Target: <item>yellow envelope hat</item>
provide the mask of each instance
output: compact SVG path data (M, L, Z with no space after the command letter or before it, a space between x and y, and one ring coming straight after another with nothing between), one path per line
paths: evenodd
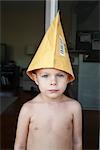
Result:
M32 75L34 70L45 68L53 68L58 69L65 72L69 75L69 82L73 81L75 79L72 68L68 52L67 45L65 40L63 31L60 19L59 11L51 24L43 38L41 43L38 49L29 66L26 72L29 77L33 80L34 80Z

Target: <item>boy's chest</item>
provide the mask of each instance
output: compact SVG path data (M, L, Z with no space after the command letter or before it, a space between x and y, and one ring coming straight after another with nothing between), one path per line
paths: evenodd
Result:
M71 128L72 124L72 115L70 111L68 110L67 109L65 106L61 105L56 105L57 104L53 105L40 105L42 106L38 105L37 108L36 106L33 112L31 120L31 124L30 124L33 129L52 130L61 130L65 131L67 129Z

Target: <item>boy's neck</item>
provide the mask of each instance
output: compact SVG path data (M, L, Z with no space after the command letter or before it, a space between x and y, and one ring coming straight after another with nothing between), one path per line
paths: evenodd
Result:
M40 100L41 102L45 102L49 103L52 102L50 103L55 102L57 103L65 101L65 97L67 97L63 94L60 96L56 98L51 98L42 94L42 93L39 94Z

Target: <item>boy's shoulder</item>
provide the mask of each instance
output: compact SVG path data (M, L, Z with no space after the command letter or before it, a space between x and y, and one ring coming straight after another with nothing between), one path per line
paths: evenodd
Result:
M28 118L32 116L34 108L34 104L38 103L36 102L36 98L34 98L24 103L21 107L20 112L19 111L20 116L24 116L27 117L28 115Z
M34 104L37 103L37 99L36 101L37 98L36 97L28 101L23 104L21 109L28 110L26 111L31 110L32 107L33 109Z
M66 97L66 103L67 101L70 107L71 105L71 108L75 109L73 108L77 108L81 109L81 105L79 101L75 99L68 97Z

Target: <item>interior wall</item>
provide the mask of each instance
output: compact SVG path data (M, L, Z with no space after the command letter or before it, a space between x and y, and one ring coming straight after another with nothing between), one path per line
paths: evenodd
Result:
M91 31L100 30L100 18L99 20L100 16L100 1L93 1L93 2L89 4L89 0L87 4L86 2L83 6L81 3L80 7L80 11L77 16L78 22L77 26L77 30L81 30L81 31L85 30L89 31L87 30ZM88 3L88 7L87 5ZM82 6L82 10L81 8Z
M44 33L45 27L44 28L45 22L44 18L45 16L45 2L43 1L29 1L31 2L25 1L5 1L1 3L2 7L1 8L1 14L2 20L1 24L2 26L1 39L1 43L6 43L10 48L12 52L12 57L11 59L15 60L18 66L19 65L21 67L26 68L32 56L30 55L26 55L26 51L27 47L33 47L33 51L35 51L37 48L42 38Z
M44 35L45 31L45 1L41 0L43 1L6 1L2 2L1 12L2 20L2 34L1 43L5 43L9 46L9 50L11 59L15 60L17 64L18 65L23 68L26 68L30 61L32 57L32 55L26 55L26 51L27 47L33 47L33 54L35 50L36 51ZM60 3L61 19L64 30L65 36L68 41L69 41L69 39L71 28L71 4L72 3L68 2L67 3L63 1L63 3ZM64 5L66 9L63 9Z
M69 42L70 38L70 34L72 27L72 1L63 1L59 0L59 4L58 2L59 6L58 4L59 8L58 9L60 10L61 20L63 29L65 36L67 42Z
M99 80L100 72L100 62L93 62L92 58L91 61L88 62L84 61L85 54L79 56L79 64L78 81L78 99L81 103L83 107L83 109L92 110L100 110L99 106L100 92L100 84ZM78 22L77 26L77 30L82 31L100 31L99 14L99 12L100 2L96 3L94 2L88 3L88 5L86 8L86 4L84 1L84 6L80 5L80 11L77 11L77 22ZM92 51L91 49L86 50L89 51L93 52ZM96 53L91 54L94 56L96 55ZM82 19L82 14L84 14L83 18ZM82 6L82 10L81 12L81 8ZM98 52L100 51L98 50L97 50ZM95 68L94 70L92 69ZM95 52L95 50L93 51ZM98 54L99 56L99 53Z

